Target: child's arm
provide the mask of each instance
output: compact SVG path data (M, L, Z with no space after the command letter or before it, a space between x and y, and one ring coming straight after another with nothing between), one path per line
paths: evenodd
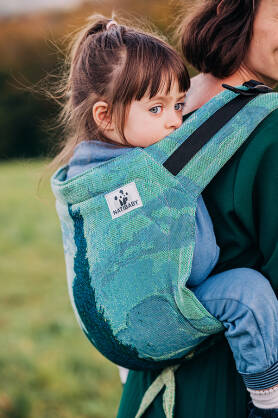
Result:
M191 272L190 276L187 282L187 287L193 287L200 284L210 275L218 260L219 256L219 247L217 245L212 222L202 197L201 195L198 200L198 204L196 212L195 237L195 246Z

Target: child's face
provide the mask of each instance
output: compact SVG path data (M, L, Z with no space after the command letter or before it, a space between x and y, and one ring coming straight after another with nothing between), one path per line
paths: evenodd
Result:
M131 103L129 111L127 115L124 132L125 137L128 143L133 146L146 147L159 141L182 125L182 113L185 97L185 92L181 93L177 82L173 82L169 93L167 95L165 92L161 91L151 99L146 95L139 101L134 101Z

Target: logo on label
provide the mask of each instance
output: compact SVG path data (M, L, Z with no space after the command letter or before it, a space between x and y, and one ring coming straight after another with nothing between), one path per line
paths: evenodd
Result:
M125 185L118 189L117 189L110 193L105 195L106 200L109 208L112 219L119 217L139 207L143 206L141 199L136 186L135 181Z

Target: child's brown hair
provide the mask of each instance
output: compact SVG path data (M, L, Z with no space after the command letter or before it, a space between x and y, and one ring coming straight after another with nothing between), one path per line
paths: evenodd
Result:
M124 136L124 125L128 107L132 100L140 100L146 93L151 98L157 94L160 89L170 90L172 81L177 81L181 92L188 90L190 82L187 70L182 59L173 48L157 36L139 31L120 24L114 24L106 25L112 20L99 15L94 15L89 20L89 24L82 30L78 34L71 44L69 65L69 69L65 82L60 91L63 106L59 119L65 131L65 139L60 143L61 150L51 164L52 170L67 162L73 153L75 146L83 140L100 139L109 142L113 142L104 136L94 121L92 113L93 104L102 99L108 103L110 121L113 116L118 132L126 144Z

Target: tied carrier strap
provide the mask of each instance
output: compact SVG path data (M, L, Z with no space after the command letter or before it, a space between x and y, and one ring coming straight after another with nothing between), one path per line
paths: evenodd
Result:
M247 87L251 87L247 90L242 90L223 83L223 87L239 94L236 97L219 109L212 115L197 129L188 137L186 141L181 144L163 164L166 169L175 176L179 174L189 161L200 151L202 147L208 143L211 138L245 106L259 94L273 92L272 89L258 82L252 80L243 85Z
M198 179L201 192L205 187L221 168L244 142L260 122L274 110L277 108L277 97L275 97L272 104L259 114L253 115L256 122L253 121L243 134L241 133L237 138L237 132L232 132L233 138L228 135L226 143L229 143L230 147L226 160L222 161L222 164L211 164L212 168L209 172L206 164L210 165L209 162L217 157L211 151L209 156L205 159L205 149L202 158L198 159L198 154L213 137L251 101L255 100L258 95L274 92L273 90L261 83L251 80L243 85L248 88L244 90L223 84L223 87L234 92L237 96L220 108L193 132L188 137L166 160L163 165L172 175L187 178L191 178L196 184ZM171 418L174 416L175 394L175 372L181 365L174 365L163 370L152 383L144 395L135 418L141 418L145 412L161 391L165 388L162 398L163 402L163 408L166 418ZM194 353L197 349L190 353L185 359L194 357ZM221 152L221 145L218 144L217 152ZM195 168L199 165L199 170Z

